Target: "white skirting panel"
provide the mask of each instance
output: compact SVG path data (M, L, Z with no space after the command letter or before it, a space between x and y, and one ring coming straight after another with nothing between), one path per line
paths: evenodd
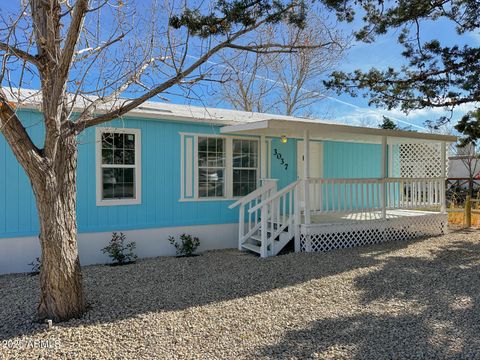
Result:
M376 244L387 241L408 240L422 237L442 235L447 231L448 219L446 214L430 214L432 215L409 216L400 217L381 220L369 220L327 224L302 225L300 239L301 251L314 252L320 252L366 245Z
M197 251L230 248L238 248L238 223L233 224L204 225L124 231L128 242L136 241L136 253L139 258L175 255L175 248L167 241L170 235L177 236L183 233L189 234L199 237L201 244ZM0 238L0 274L28 272L32 269L29 265L36 257L40 257L40 249L38 237L23 237L21 238ZM100 251L111 240L111 232L99 232L97 233L80 233L78 239L81 265L99 264L109 262L109 258Z

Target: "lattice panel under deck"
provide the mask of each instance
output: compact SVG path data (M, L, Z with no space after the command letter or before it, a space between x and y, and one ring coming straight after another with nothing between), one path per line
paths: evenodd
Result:
M408 240L421 237L442 235L446 232L447 219L446 215L439 214L410 217L405 217L383 220L362 221L353 223L331 224L318 225L310 227L302 227L300 239L301 247L301 251L308 251L321 252L358 246L369 245L389 241ZM310 238L310 247L308 244L308 238Z
M399 144L399 151L397 155L393 157L393 165L395 169L399 169L400 177L407 178L422 178L441 177L442 172L441 149L440 143L427 144L423 143ZM443 164L444 168L448 164Z

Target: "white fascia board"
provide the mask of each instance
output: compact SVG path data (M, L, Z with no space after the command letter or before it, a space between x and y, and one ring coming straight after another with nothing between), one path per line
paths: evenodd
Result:
M167 108L162 110L139 108L133 110L124 115L130 117L150 119L160 121L168 121L191 122L213 124L224 126L221 130L221 133L230 133L250 131L263 131L268 136L268 129L277 129L297 131L308 129L313 132L354 134L374 136L386 136L392 138L400 138L433 141L457 142L457 136L426 133L401 130L392 130L353 126L318 120L309 120L293 117L286 119L280 117L278 118L264 119L270 115L253 113L249 120L245 119L245 112L238 111L236 116L235 110L221 109L209 109L212 110L224 111L223 118L215 117L206 117L203 111L198 117L192 110L192 115L176 114L171 110L168 111L168 106L182 107L185 105L168 104L164 104ZM19 108L33 109L41 111L41 102L35 100L30 101L26 101L19 105ZM78 112L82 111L83 107L75 107L73 112ZM195 110L199 107L187 107ZM101 114L102 110L97 112ZM238 119L234 118L238 115Z
M382 136L386 136L392 138L400 138L417 140L455 142L457 137L449 135L434 134L408 131L402 130L391 130L352 126L345 125L311 121L295 120L279 120L273 119L268 120L242 124L223 127L221 130L222 133L243 133L247 132L252 133L255 131L265 132L268 136L268 130L274 130L271 135L275 134L275 130L280 131L287 132L286 135L298 133L304 130L309 130L313 138L319 135L328 139L328 134L340 134L363 135L375 137L380 141Z

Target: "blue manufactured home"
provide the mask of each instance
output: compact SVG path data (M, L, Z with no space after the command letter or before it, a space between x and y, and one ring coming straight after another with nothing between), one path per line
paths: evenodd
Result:
M136 241L139 257L171 255L175 252L167 241L169 235L189 233L200 237L202 250L233 247L258 253L263 257L277 254L289 241L294 242L296 251L319 251L391 240L441 233L445 226L444 191L446 143L456 140L449 136L348 126L329 122L266 114L148 102L120 119L87 130L79 136L78 183L78 219L80 256L82 264L101 263L107 260L101 252L114 230L126 233L128 240ZM28 264L39 255L37 211L29 182L4 139L0 137L0 273L28 271ZM33 101L21 106L18 111L24 125L38 146L42 147L43 128L39 104Z

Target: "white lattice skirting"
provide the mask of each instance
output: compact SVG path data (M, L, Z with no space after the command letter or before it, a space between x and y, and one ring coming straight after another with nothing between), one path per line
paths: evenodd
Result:
M324 224L302 225L300 239L301 251L305 251L322 252L336 249L340 249L366 245L376 244L388 241L409 240L422 237L443 235L447 229L447 215L443 214L431 214L433 215L412 216L381 220L376 220L331 224Z

